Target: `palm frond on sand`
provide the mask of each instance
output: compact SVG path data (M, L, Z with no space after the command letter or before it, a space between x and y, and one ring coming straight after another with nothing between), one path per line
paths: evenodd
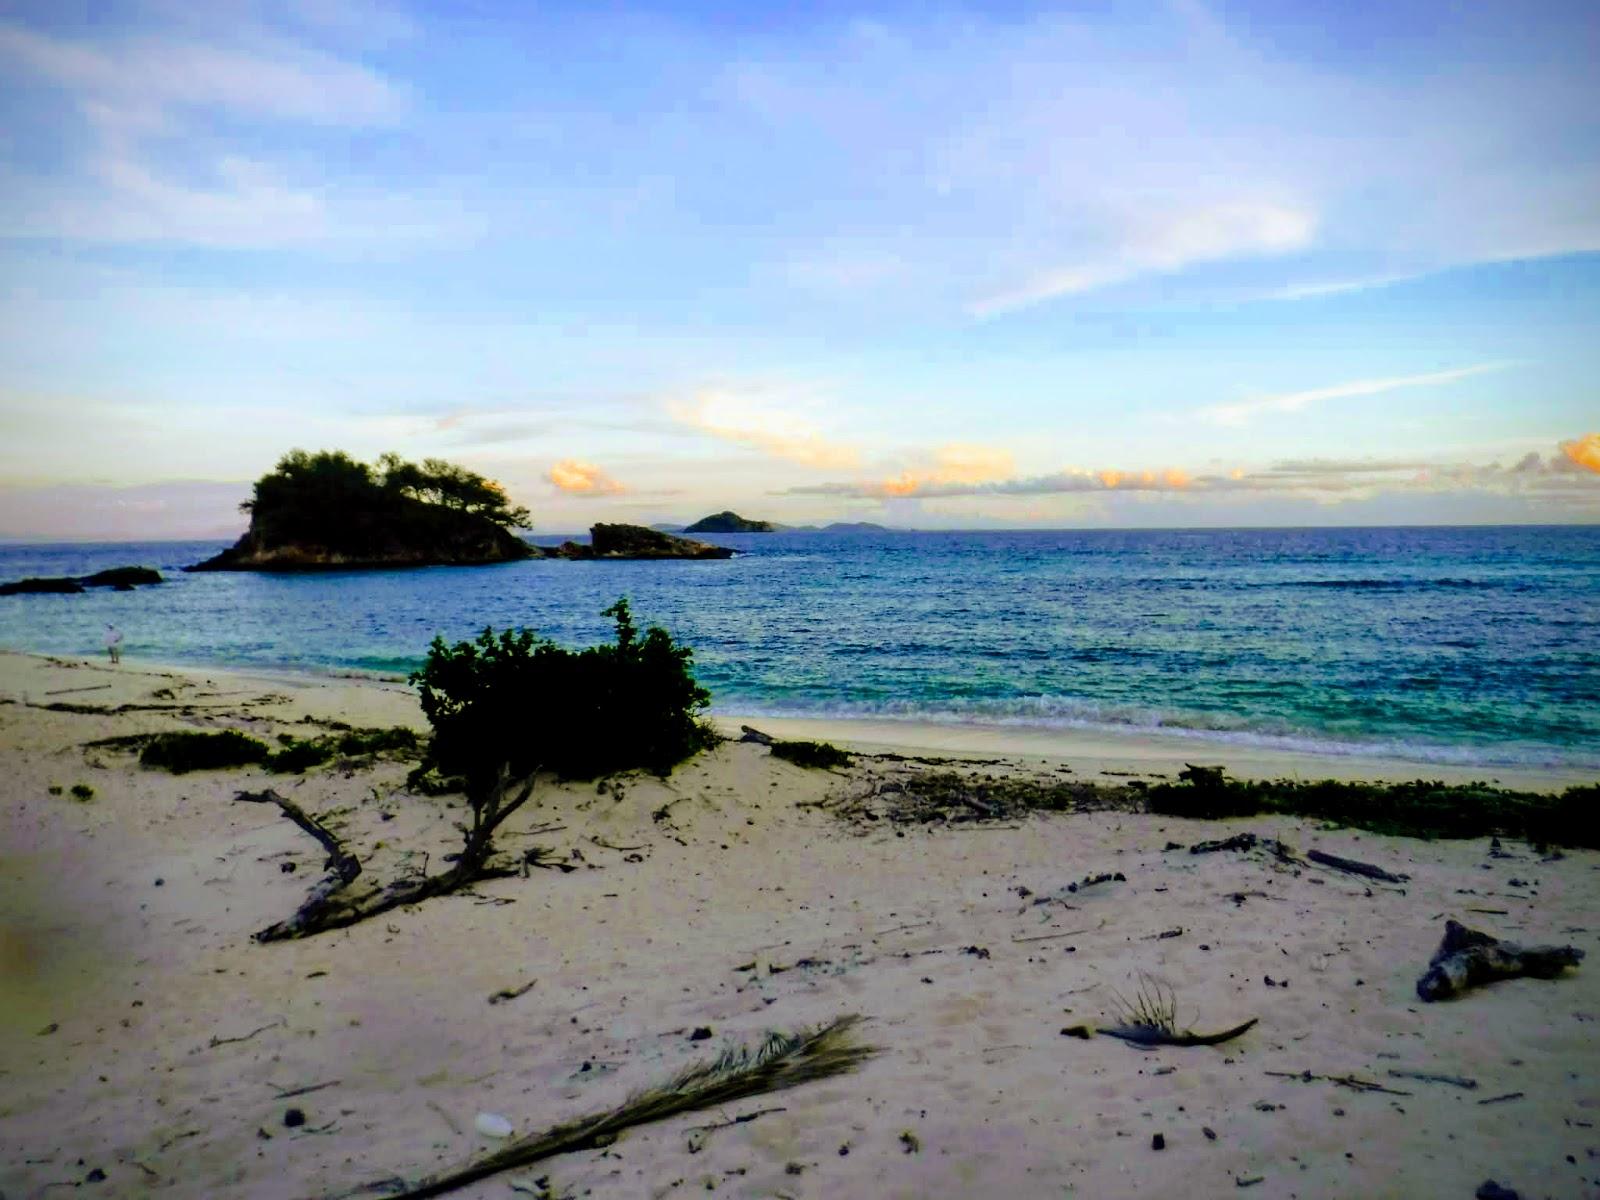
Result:
M1114 993L1119 1009L1119 1023L1099 1031L1106 1034L1140 1046L1194 1046L1219 1044L1241 1035L1257 1023L1257 1017L1218 1033L1198 1034L1190 1030L1179 1031L1175 991L1172 987L1142 975L1138 990L1131 1000Z
M855 1042L850 1033L861 1017L848 1014L815 1029L791 1034L773 1032L758 1046L731 1046L713 1060L694 1064L662 1084L640 1091L616 1108L519 1139L460 1168L393 1194L395 1200L418 1200L438 1196L500 1172L525 1167L560 1154L606 1146L626 1129L757 1095L772 1093L853 1070L876 1052L873 1048Z

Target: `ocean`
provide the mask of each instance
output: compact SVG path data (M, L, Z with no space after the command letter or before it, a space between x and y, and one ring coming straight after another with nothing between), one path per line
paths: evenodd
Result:
M25 651L100 654L107 621L123 629L128 656L174 663L402 674L420 665L434 635L463 640L485 627L525 626L570 646L607 637L603 607L626 594L641 624L660 624L694 650L697 676L712 691L714 712L1140 731L1339 754L1380 753L1427 763L1600 767L1600 526L1531 527L826 533L712 536L744 553L726 562L531 562L484 567L283 575L180 572L217 551L219 541L0 546L0 581L35 575L79 575L117 564L155 566L169 582L139 591L0 597L0 647Z

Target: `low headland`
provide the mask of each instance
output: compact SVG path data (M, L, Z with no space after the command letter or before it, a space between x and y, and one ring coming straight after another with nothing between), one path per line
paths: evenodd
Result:
M471 664L539 659L538 644L501 639L436 649L419 688L399 681L235 672L0 653L0 734L6 753L0 923L0 1109L5 1194L78 1184L112 1195L332 1196L384 1179L390 1196L434 1179L457 1195L732 1195L859 1196L1252 1194L1471 1196L1491 1179L1524 1195L1582 1195L1596 1187L1593 1048L1600 975L1575 955L1595 946L1600 884L1592 783L1532 768L1475 787L1464 773L1375 759L1356 764L1368 787L1271 782L1348 772L1349 760L1208 746L1202 769L1192 742L716 717L709 745L679 726L676 767L585 771L646 723L647 709L607 722L605 672L644 661L677 710L695 709L670 663L681 648L635 629L622 607L616 644L559 661L592 683L509 708ZM452 791L428 760L473 764L483 727L447 724L463 703L489 715L496 740L559 717L567 772ZM1515 973L1430 1004L1418 993L1451 920L1502 941L1473 951ZM309 934L296 921L371 904L396 899L381 915ZM767 1065L731 1058L709 1073L679 1073L776 1032Z

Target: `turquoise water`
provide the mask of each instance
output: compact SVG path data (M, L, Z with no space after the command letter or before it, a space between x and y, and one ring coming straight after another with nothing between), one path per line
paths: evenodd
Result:
M433 635L464 639L485 626L525 625L569 645L595 641L608 632L599 610L626 593L642 621L662 624L695 649L698 674L724 712L1147 730L1341 753L1379 751L1432 762L1600 767L1600 527L732 535L712 539L747 552L729 561L628 563L541 561L486 567L299 575L183 574L177 570L220 549L216 542L0 547L0 578L84 573L114 564L155 565L171 581L139 592L0 598L0 647L98 654L107 620L123 628L129 655L171 662L404 672L419 664Z

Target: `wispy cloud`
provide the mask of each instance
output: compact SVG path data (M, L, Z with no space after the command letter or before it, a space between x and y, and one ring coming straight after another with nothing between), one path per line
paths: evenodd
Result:
M724 441L751 447L773 457L815 468L844 468L856 466L861 457L856 447L825 436L802 416L778 406L780 402L723 389L703 389L689 398L669 401L666 409L674 419L697 432Z
M620 494L628 490L625 486L613 479L597 466L577 459L565 459L554 464L548 475L549 481L559 490L568 494L597 496Z
M1174 274L1194 265L1241 257L1280 254L1308 246L1315 232L1318 218L1307 208L1275 203L1237 201L1169 215L1128 230L1110 255L1039 273L1019 286L981 299L969 306L975 316L992 317L1054 299L1129 281L1145 274Z
M188 31L133 36L93 42L55 37L9 23L0 23L0 63L57 87L90 135L91 148L73 171L48 177L9 172L4 182L9 198L0 208L0 233L16 237L63 237L98 241L183 242L212 246L287 246L397 223L415 233L416 215L395 195L350 196L326 176L309 178L271 162L256 148L271 142L238 130L225 145L218 139L219 118L245 127L295 125L338 131L394 124L409 108L405 90L369 68L261 29L233 33L231 42L208 41Z
M1257 470L1236 469L1226 473L1190 472L1180 468L1123 470L1072 468L1053 473L1024 477L927 480L913 489L898 490L891 481L839 481L787 488L788 494L883 500L907 496L927 498L1127 493L1176 493L1196 496L1260 493L1314 497L1364 496L1393 491L1449 492L1478 489L1509 493L1544 493L1600 500L1600 479L1591 479L1588 471L1600 472L1600 433L1561 444L1548 458L1530 452L1508 467L1498 462L1472 463L1419 460L1289 460Z
M1218 425L1241 426L1264 415L1300 412L1314 405L1333 400L1372 396L1402 389L1445 385L1472 377L1506 369L1517 364L1509 361L1498 361L1422 374L1366 379L1300 391L1264 396L1242 401L1208 406L1198 410L1196 415L1201 419Z
M407 107L404 91L368 68L277 38L249 51L177 38L144 37L98 46L51 37L12 24L0 25L0 55L68 90L82 105L132 106L147 113L177 108L219 108L243 115L344 126L383 124L397 119Z

